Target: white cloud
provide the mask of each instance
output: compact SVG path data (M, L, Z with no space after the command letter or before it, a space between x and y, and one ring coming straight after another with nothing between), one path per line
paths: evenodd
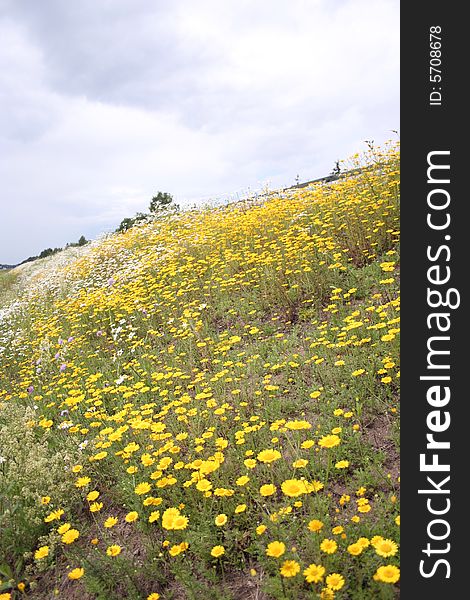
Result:
M143 0L85 0L81 3L8 1L0 20L0 100L0 178L2 182L1 217L8 225L0 242L0 262L16 262L49 246L55 246L117 226L121 219L147 207L150 199L157 190L171 191L180 202L260 187L268 179L273 186L292 184L298 173L305 180L329 173L335 160L361 149L363 139L386 140L399 125L398 4L396 0L367 1L275 0L217 2L210 0L149 3Z

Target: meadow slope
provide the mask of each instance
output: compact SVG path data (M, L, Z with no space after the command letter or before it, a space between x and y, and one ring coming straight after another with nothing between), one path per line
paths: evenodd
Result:
M264 199L167 215L123 233L107 236L73 252L65 252L0 276L0 599L193 599L331 599L396 598L399 594L399 278L399 150L393 145L352 159L351 167L367 164L369 169L332 183L270 194Z

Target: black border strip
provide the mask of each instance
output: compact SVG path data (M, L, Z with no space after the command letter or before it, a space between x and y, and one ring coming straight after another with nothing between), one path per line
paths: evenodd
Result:
M469 401L466 381L470 368L468 342L469 326L466 311L470 270L467 266L469 231L465 216L470 194L463 186L465 174L469 171L462 143L468 123L463 107L465 94L462 88L467 78L464 60L459 62L459 50L465 48L464 20L456 3L429 0L425 3L401 3L401 146L402 312L401 482L402 486L401 597L407 599L420 594L427 599L448 597L463 598L469 595L466 575L469 570L465 543L469 529L464 506L468 503L464 488L470 480L465 463L468 453L465 443L470 438ZM438 441L451 447L427 448L429 433ZM430 349L449 350L449 354L430 354ZM460 306L453 308L443 306L447 298L452 306L460 299ZM428 171L430 164L451 166L448 170L437 167ZM434 460L438 466L435 471L427 470ZM420 379L420 377L449 377L449 379ZM437 292L428 297L428 289L441 293L442 303ZM430 317L435 312L446 316ZM420 454L425 456L420 469ZM430 53L438 48L440 55Z

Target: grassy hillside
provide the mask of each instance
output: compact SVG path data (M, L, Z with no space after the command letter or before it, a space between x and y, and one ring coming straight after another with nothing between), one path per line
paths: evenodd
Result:
M344 599L392 598L398 596L399 486L398 448L399 328L398 243L399 235L399 155L396 146L355 158L352 167L367 163L371 168L351 178L271 195L262 201L180 213L101 239L75 252L50 258L9 277L0 306L0 598L165 599L333 598Z

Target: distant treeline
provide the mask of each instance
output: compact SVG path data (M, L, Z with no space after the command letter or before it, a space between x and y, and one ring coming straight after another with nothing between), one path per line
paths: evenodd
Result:
M124 232L140 222L144 221L151 215L163 214L170 211L175 211L179 210L179 206L174 203L173 196L166 192L159 192L151 199L149 207L149 213L143 213L139 212L133 217L129 217L122 220L115 232ZM17 265L0 265L0 269L8 269L56 254L67 248L84 246L89 241L82 235L77 242L67 243L65 247L47 248L41 251L38 255L28 257Z
M149 213L138 212L132 217L124 218L114 232L119 233L123 233L137 224L145 220L152 215L164 214L170 211L179 211L180 207L175 203L172 195L166 192L159 192L151 199L149 207ZM47 248L41 251L39 255L35 256L31 256L19 263L20 265L53 255L69 247L76 247L83 246L89 241L82 235L77 242L67 243L65 248ZM361 171L363 169L355 169L342 174L338 160L336 161L335 166L329 176L302 183L297 182L296 184L284 190L305 187L310 184L322 181L329 182L338 179L340 175L351 174ZM0 269L6 269L13 268L18 265L0 265Z
M19 263L20 265L50 256L51 256L67 248L72 247L77 247L84 246L89 241L82 235L77 242L73 242L67 243L65 247L47 248L41 251L39 255L31 256Z

